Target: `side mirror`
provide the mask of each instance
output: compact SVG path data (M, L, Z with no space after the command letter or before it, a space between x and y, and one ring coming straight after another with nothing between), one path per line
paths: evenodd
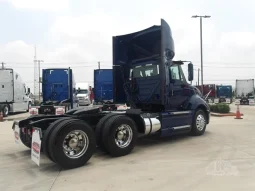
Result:
M193 81L194 75L194 74L193 71L194 73L193 69L193 65L194 64L190 63L188 65L188 81Z

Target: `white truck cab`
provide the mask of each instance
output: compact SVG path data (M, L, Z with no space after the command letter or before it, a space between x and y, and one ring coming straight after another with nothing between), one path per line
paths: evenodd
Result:
M87 106L91 104L90 95L91 92L89 91L89 87L88 83L76 83L76 94L78 101L79 106Z
M23 81L20 75L12 69L8 68L1 68L0 71L0 112L3 112L3 116L5 117L9 115L9 113L14 112L18 112L29 111L29 108L32 104L32 100L30 97L30 88L26 89L25 83Z

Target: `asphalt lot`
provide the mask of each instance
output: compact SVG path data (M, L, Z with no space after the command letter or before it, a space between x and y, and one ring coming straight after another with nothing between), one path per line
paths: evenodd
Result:
M206 133L202 136L198 137L183 136L164 139L150 139L140 140L133 152L127 156L119 158L112 158L100 152L95 153L95 154L86 166L70 170L63 170L57 165L51 162L43 155L42 156L40 168L30 160L30 151L24 145L17 145L14 141L14 136L11 127L13 121L0 122L0 191L35 191L39 190L46 191L50 190L55 191L110 191L135 190L139 191L144 190L158 190L167 191L172 190L185 191L189 191L250 190L255 190L255 181L254 183L255 171L255 106L241 106L240 109L244 115L242 120L238 120L233 117L211 117L211 122L207 127Z

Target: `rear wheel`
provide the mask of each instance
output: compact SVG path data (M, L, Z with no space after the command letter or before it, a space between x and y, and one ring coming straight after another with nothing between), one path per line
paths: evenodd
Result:
M137 139L137 134L138 136L136 125L135 123L130 117L122 115L117 115L119 116L114 116L107 120L103 129L103 142L105 147L110 154L115 157L123 156L129 154L133 149L136 143Z
M97 145L99 146L101 150L106 151L107 151L103 142L102 135L102 131L105 125L105 124L108 120L109 119L114 116L117 116L117 114L111 113L113 114L109 114L100 119L96 126L95 130L96 138Z
M205 112L203 110L199 109L200 110L197 110L194 116L193 121L191 132L192 135L197 136L203 135L206 129L207 119Z
M50 124L50 125L47 129L44 134L42 146L43 150L45 154L51 161L55 162L50 155L49 150L50 145L49 144L49 139L50 135L56 126L60 123L66 120L71 119L69 118L61 118L57 120Z
M96 148L96 144L95 135L91 127L86 123L80 120L74 119L68 119L70 120L65 120L60 123L56 125L49 137L49 151L50 155L54 161L64 168L68 169L83 166L92 156Z
M22 132L21 127L20 129L20 139L23 144L30 149L31 149L31 141L33 140L27 140L26 138L26 134Z

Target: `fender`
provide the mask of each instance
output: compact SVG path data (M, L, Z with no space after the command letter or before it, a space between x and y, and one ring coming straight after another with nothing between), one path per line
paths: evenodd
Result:
M209 124L210 116L210 108L206 101L199 96L200 95L194 94L196 95L192 95L188 101L185 105L185 107L184 105L185 110L191 110L194 116L196 110L198 109L202 109L205 113L207 117L207 124Z

